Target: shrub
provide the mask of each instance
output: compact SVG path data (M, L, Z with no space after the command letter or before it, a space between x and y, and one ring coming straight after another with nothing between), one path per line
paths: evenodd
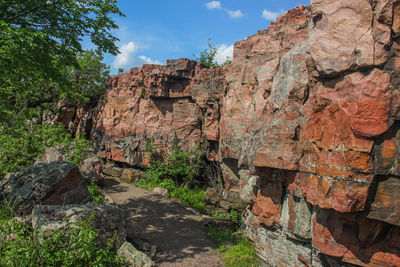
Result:
M218 66L219 65L215 63L215 57L219 48L217 45L217 47L215 46L211 43L211 39L208 39L208 48L207 48L199 53L201 54L198 57L194 55L195 59L199 62L203 64L205 67L209 68L214 66Z
M22 123L15 127L0 127L0 178L9 172L18 171L25 167L33 164L36 158L42 158L45 148L62 144L68 152L66 156L66 160L72 163L77 164L81 159L82 154L86 149L90 147L90 141L83 138L77 139L73 139L69 133L65 131L64 127L61 125L41 124L34 124L30 125L26 123Z
M35 230L27 223L19 221L11 217L12 213L4 202L0 208L0 266L121 266L122 260L118 257L115 252L108 249L98 249L94 241L98 234L91 226L92 217L87 220L81 221L75 225L69 227L69 230L63 231L59 230L42 234ZM113 245L110 239L106 246L109 248Z

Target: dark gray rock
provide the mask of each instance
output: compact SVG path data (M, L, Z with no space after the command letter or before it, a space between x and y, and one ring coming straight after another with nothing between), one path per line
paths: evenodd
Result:
M18 212L21 214L30 212L34 205L39 204L61 205L62 204L78 204L86 202L91 199L87 186L77 166L66 162L57 161L50 163L40 163L31 166L0 181L0 199L10 199L18 208Z

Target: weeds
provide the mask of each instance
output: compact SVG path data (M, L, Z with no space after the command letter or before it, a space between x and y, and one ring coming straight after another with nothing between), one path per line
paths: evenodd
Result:
M92 181L88 186L88 190L91 196L92 196L93 202L98 203L104 203L105 199L105 198L102 191L98 185L92 179Z
M251 241L250 241L244 236L242 232L232 228L210 225L207 228L208 235L219 245L219 252L223 260L227 267L259 267L259 260L253 245Z

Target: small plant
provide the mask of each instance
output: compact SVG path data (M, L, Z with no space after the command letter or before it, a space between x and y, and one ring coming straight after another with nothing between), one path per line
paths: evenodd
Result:
M249 55L245 55L246 60L247 59L250 59L250 56Z
M92 180L92 181L88 186L88 190L92 198L95 203L103 203L105 200L103 193L99 186L96 184L94 180Z
M201 51L199 56L194 55L195 59L199 62L203 64L204 64L205 67L209 68L214 66L218 66L215 61L215 58L219 48L218 46L214 46L211 42L211 39L208 39L208 48L204 49L206 50Z
M141 89L141 97L145 99L148 99L148 96L146 91L146 87L142 86Z
M130 133L130 134L132 137L136 137L136 130L132 130Z
M118 68L118 75L123 74L124 73L124 69L122 68Z

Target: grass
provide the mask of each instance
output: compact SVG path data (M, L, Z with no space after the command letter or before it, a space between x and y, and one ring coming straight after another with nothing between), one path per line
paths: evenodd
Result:
M222 258L227 267L259 267L259 260L257 256L256 252L253 246L252 242L246 239L240 241L237 245L231 247L227 247L223 245L219 247L219 251L222 256Z
M167 195L173 198L178 198L184 205L192 207L202 213L205 213L205 203L203 202L205 190L198 188L190 188L187 186L182 185L180 186L176 186L173 180L169 179L160 180L156 181L151 181L143 179L135 183L135 185L144 189L151 191L156 187L161 187L169 190Z
M251 241L250 241L244 236L242 232L232 228L219 226L209 225L207 228L208 235L219 245L219 252L223 260L227 267L259 267L259 260L253 245Z

